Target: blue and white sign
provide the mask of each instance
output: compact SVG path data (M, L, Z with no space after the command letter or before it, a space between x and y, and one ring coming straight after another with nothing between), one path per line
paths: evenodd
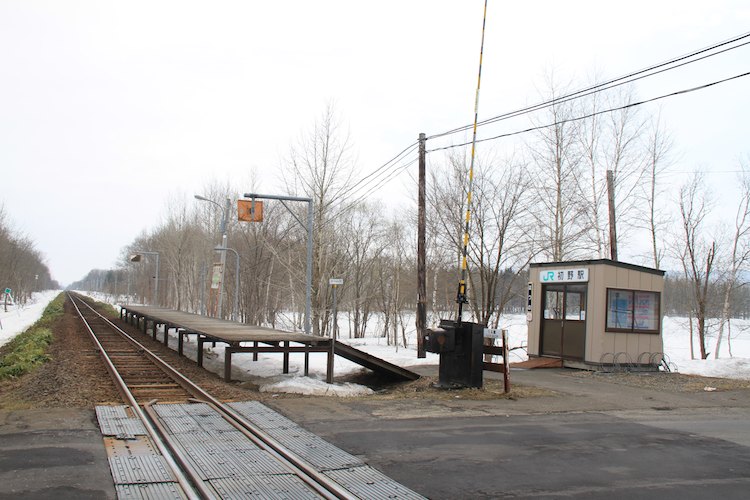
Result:
M543 283L560 283L583 282L588 282L588 269L583 268L581 269L569 269L547 270L540 271L540 281Z

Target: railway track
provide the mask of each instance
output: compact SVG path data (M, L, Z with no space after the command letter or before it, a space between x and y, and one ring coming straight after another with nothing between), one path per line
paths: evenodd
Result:
M351 483L346 488L315 466L291 450L295 445L288 442L283 443L268 430L252 422L237 408L223 403L186 378L139 342L97 311L80 297L69 293L69 297L102 357L129 410L138 419L170 470L181 491L177 497L196 498L222 498L222 494L206 480L207 474L196 469L196 454L187 451L174 432L167 428L169 419L163 417L181 404L200 402L200 411L207 413L200 418L219 419L238 431L247 442L235 445L242 449L252 446L262 451L264 459L271 456L284 473L273 477L294 476L293 486L302 484L307 492L274 488L266 498L276 497L273 491L280 492L278 497L294 498L300 495L311 498L347 499L363 497L362 493L354 494ZM422 498L395 482L390 490L401 491L401 495L394 495L392 491L385 491L382 497L397 498ZM372 485L375 481L364 479L365 483ZM365 496L370 496L365 485ZM300 429L297 434L307 433Z

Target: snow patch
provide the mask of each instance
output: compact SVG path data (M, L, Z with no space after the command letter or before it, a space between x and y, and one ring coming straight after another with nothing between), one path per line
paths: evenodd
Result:
M4 307L0 306L0 346L5 344L39 320L44 310L51 301L62 292L58 290L47 290L49 291L37 292L32 294L31 300L22 306L9 306L7 312L4 311Z
M368 387L357 384L350 383L336 384L329 384L323 381L308 377L298 376L280 378L274 377L259 387L260 392L275 393L286 393L307 395L322 396L353 397L373 394L373 391Z

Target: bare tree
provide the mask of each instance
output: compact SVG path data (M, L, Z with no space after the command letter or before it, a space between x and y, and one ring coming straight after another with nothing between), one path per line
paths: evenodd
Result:
M703 175L696 174L680 188L678 202L682 225L681 239L677 242L677 248L682 249L679 253L685 274L690 284L693 293L694 309L701 359L706 359L708 355L706 348L709 290L712 273L714 269L717 247L715 240L707 239L705 233L705 220L709 212L709 200L705 189ZM693 334L691 330L691 340Z
M648 135L646 150L648 155L644 173L645 182L642 182L636 200L640 203L642 216L634 220L643 222L635 224L648 232L650 240L650 253L654 268L659 268L665 251L659 240L659 236L666 228L668 224L667 218L661 215L657 202L665 190L659 186L659 179L662 173L670 164L670 157L673 146L672 138L665 130L661 119L658 115L651 123Z
M497 327L502 311L511 298L514 285L521 275L525 276L527 265L535 256L533 245L525 230L530 218L528 198L529 181L525 176L524 166L509 161L495 164L492 177L486 172L481 173L476 184L476 200L474 209L475 227L470 255L469 289L474 316L480 323Z
M0 204L0 285L3 289L10 288L17 303L24 304L31 296L33 292L53 288L59 288L59 284L52 279L48 268L41 253L36 249L33 241L12 228L8 220L4 207Z
M741 279L741 270L745 269L750 259L750 173L745 164L741 162L742 172L739 178L740 192L740 199L735 217L732 238L729 246L730 250L726 258L725 273L723 281L723 298L721 314L714 353L715 360L719 358L721 345L724 335L725 328L729 329L732 301L732 297L737 288L744 286L747 282Z
M538 206L533 212L536 225L541 231L539 238L543 250L552 261L560 261L577 256L588 250L584 237L590 226L587 222L587 206L585 202L581 183L584 178L582 170L582 154L579 141L578 122L574 121L574 111L571 102L557 102L548 107L543 121L535 120L537 125L547 125L540 129L535 142L527 146L534 168L530 171L533 178L533 187ZM554 100L561 91L551 82L548 100Z
M383 207L362 203L348 211L343 224L343 231L339 233L339 237L345 246L344 250L347 262L346 287L349 297L348 306L351 324L350 333L355 338L364 338L369 318L374 307L375 289L375 265L385 246L386 238L382 220Z
M319 119L314 124L308 134L302 136L298 142L291 149L288 161L289 172L285 176L287 184L292 191L300 190L312 199L314 208L313 268L312 291L313 304L312 319L313 334L325 336L330 313L328 306L330 302L328 280L335 269L341 265L341 254L335 250L335 224L329 223L336 215L337 206L346 193L351 183L354 162L351 151L351 144L348 133L343 131L333 105L329 104Z

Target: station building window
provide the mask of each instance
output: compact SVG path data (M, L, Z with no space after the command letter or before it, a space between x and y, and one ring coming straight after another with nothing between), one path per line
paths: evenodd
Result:
M660 293L655 292L607 288L606 331L630 333L647 333L658 334L660 325Z

